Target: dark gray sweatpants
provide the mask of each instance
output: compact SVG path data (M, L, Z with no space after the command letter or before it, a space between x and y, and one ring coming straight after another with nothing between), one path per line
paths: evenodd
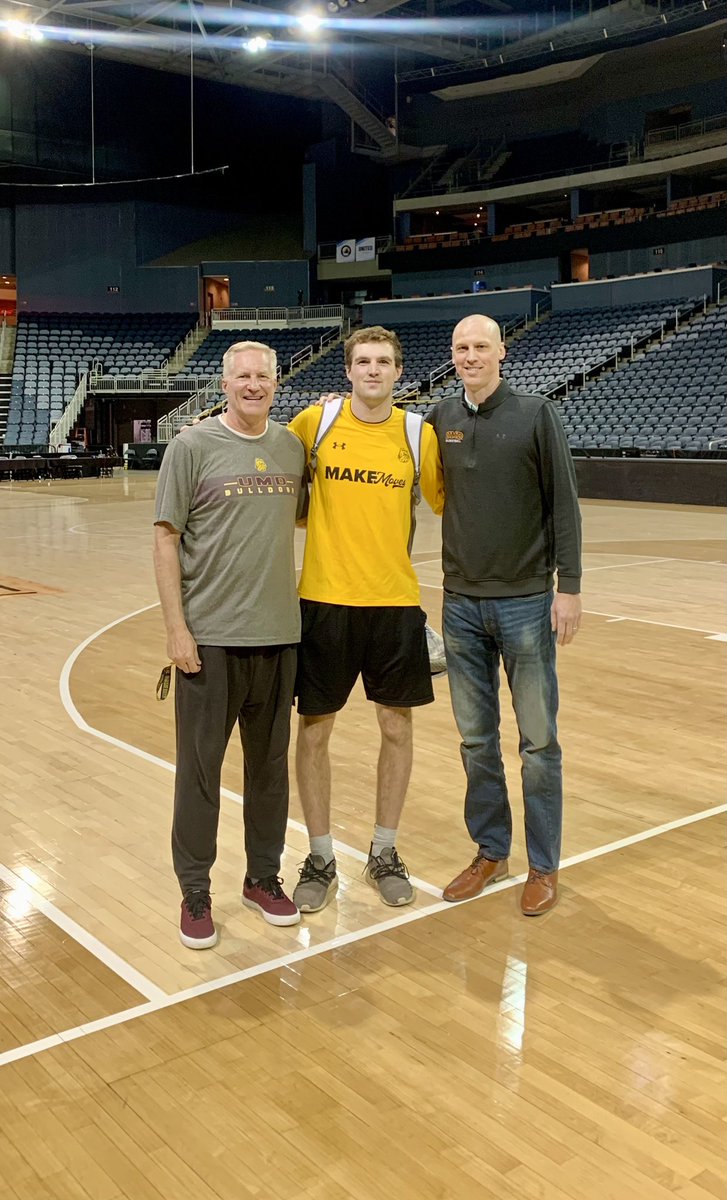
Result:
M210 889L210 871L216 857L222 762L232 729L238 722L244 757L244 798L243 813L248 874L255 879L278 874L284 846L289 797L288 778L288 751L297 654L295 646L235 647L197 646L203 668L195 675L176 670L175 696L177 753L172 841L173 864L183 892Z

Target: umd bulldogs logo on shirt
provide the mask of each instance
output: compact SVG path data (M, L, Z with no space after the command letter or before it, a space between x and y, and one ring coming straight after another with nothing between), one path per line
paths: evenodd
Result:
M296 480L291 476L284 475L262 474L266 469L266 464L259 458L256 462L256 468L261 461L263 466L258 468L259 473L255 475L242 475L231 481L225 481L222 485L224 497L248 495L271 495L275 494L296 495Z
M267 471L267 465L265 461L260 458L255 458L255 467L257 471L262 472Z
M447 430L445 434L445 443L458 443L463 441L464 437L464 432L461 430Z
M403 463L408 463L410 460L410 455L407 449L402 447L398 453L398 459Z

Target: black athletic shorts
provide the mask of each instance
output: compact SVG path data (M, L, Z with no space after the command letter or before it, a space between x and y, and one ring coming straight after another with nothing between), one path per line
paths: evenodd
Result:
M358 677L362 676L367 699L388 707L405 708L428 704L434 699L425 631L426 616L419 607L359 607L327 604L303 599L301 603L302 637L299 648L296 687L299 714L317 716L336 712L343 708Z

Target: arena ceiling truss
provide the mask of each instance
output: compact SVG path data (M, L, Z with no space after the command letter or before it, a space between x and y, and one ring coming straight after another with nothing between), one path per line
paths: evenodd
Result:
M542 50L544 37L551 52L556 50L556 33L546 27L556 14L550 0L268 0L263 3L233 0L218 4L181 0L0 0L0 27L10 36L49 43L73 52L263 91L337 104L365 134L373 150L395 158L402 150L392 126L392 98L400 79L425 81L432 91L459 72L507 69L501 51L514 42L517 54ZM569 30L592 36L594 25L636 17L651 22L659 17L645 0L571 0ZM727 6L724 0L671 0L671 8L685 14L693 8L706 21L717 19ZM492 61L492 43L499 45L498 63Z

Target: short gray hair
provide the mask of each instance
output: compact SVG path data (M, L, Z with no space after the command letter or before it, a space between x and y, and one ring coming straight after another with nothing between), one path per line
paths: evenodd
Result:
M229 346L223 356L222 363L222 373L223 377L227 377L230 371L230 364L234 356L238 353L250 350L261 351L267 356L270 366L271 374L275 377L277 370L277 355L275 350L271 347L263 343L256 341L240 341Z

